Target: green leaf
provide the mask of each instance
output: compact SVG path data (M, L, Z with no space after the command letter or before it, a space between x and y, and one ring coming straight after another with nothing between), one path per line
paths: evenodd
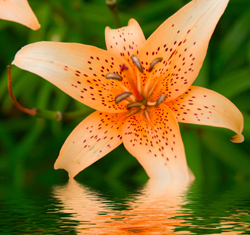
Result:
M187 160L188 165L194 174L196 178L200 180L204 178L204 172L201 146L200 145L200 139L199 134L197 130L187 125L182 125L181 132L182 137L185 148L185 149Z
M206 132L202 136L202 140L203 140L205 145L210 149L210 151L214 153L214 156L218 157L224 164L238 172L244 173L245 175L249 177L250 175L249 167L250 165L250 158L248 154L241 148L240 144L237 144L230 142L228 138L225 138L225 136L222 132L213 130L206 130Z
M240 70L236 70L233 72L228 74L214 82L211 86L211 89L214 90L230 99L231 99L250 89L250 69L244 69Z

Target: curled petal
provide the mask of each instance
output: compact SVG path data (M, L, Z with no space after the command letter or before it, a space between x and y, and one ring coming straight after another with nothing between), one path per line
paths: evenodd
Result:
M117 29L111 29L108 27L106 27L105 32L105 36L107 48L107 50L112 52L116 54L117 56L121 56L132 65L133 65L132 61L131 61L130 57L138 54L138 52L146 40L141 28L135 19L130 19L128 25L128 26Z
M191 86L187 91L177 98L166 104L172 109L175 114L178 122L197 124L227 128L237 133L237 135L231 138L231 142L241 142L245 140L242 134L244 122L243 117L241 113L233 103L223 96L211 90L199 87Z
M73 131L69 136L62 147L58 158L55 163L55 169L59 168L64 169L68 172L70 178L72 178L76 175L81 171L95 162L101 158L114 149L122 143L121 128L124 120L122 114L115 114L103 113L96 111L90 115L79 124Z
M34 30L40 29L40 25L37 19L29 5L27 1L28 0L1 0L0 3L0 19L2 19L16 22L24 25Z
M193 177L189 170L187 164L183 144L180 133L178 124L174 115L171 110L165 104L161 104L156 108L152 108L147 115L142 111L132 116L125 121L122 131L123 141L125 147L139 162L143 167L150 178L171 180L175 179L187 180Z
M193 0L164 22L147 40L143 47L140 51L138 56L144 66L148 65L157 58L162 57L162 61L156 64L152 72L154 76L145 76L141 75L141 85L147 87L146 95L155 84L158 83L153 94L154 98L164 93L168 101L179 96L193 83L199 72L206 54L209 41L217 23L227 5L229 0Z
M37 74L50 82L77 100L97 110L106 112L115 113L127 111L126 107L126 103L122 102L118 104L115 103L115 97L122 93L132 90L125 75L120 70L120 66L124 64L125 61L104 50L94 47L81 44L73 43L47 42L37 42L23 47L16 55L13 64L21 68ZM107 79L106 75L110 73L119 73L119 75L123 77L122 81L115 79ZM129 71L133 69L127 64Z

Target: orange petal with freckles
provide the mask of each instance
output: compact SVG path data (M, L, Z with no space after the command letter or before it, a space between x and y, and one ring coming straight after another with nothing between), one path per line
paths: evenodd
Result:
M132 65L133 64L130 58L133 55L137 55L141 47L142 47L146 40L141 28L135 19L130 19L128 23L128 26L117 29L111 29L108 27L106 27L105 32L105 36L107 48L107 50L112 52L116 54L117 56L121 56Z
M197 124L227 128L237 133L237 135L231 138L231 142L241 142L245 140L242 134L244 122L243 117L241 113L238 109L233 103L223 96L211 90L199 87L191 86L186 92L179 97L166 104L172 109L175 114L178 122Z
M177 97L190 87L197 76L199 72L206 54L209 41L217 23L228 3L228 0L193 0L164 22L148 39L139 53L139 57L142 62L144 67L148 69L151 62L156 58L163 57L162 61L156 64L155 68L151 73L152 77L148 74L146 80L144 75L141 79L142 86L145 86L148 82L148 90L146 93L158 82L153 95L154 99L157 99L163 92L166 96L166 100L170 100Z
M121 128L124 119L122 114L116 114L102 113L98 111L95 111L80 123L73 131L69 136L62 147L60 154L54 165L55 169L61 168L66 170L71 178L75 177L78 173L98 160L114 149L122 143Z
M0 19L2 19L16 22L24 25L34 30L40 29L40 25L37 19L29 5L27 1L28 0L1 0L0 3Z
M188 180L193 177L188 168L187 164L182 140L178 124L175 116L171 110L165 104L161 104L158 108L153 108L146 114L142 111L132 116L125 121L122 131L123 141L125 147L139 162L143 167L150 178L173 180L179 179L184 180Z
M120 70L120 66L125 62L120 58L115 56L111 53L95 47L81 44L73 43L47 42L37 42L23 47L16 55L13 64L21 68L34 73L44 78L77 100L97 110L106 112L115 113L127 111L126 107L127 103L123 101L118 104L115 103L115 97L122 93L132 90L126 78ZM111 79L106 79L106 73L117 73L123 77L122 81ZM132 69L127 63L127 66L132 74Z

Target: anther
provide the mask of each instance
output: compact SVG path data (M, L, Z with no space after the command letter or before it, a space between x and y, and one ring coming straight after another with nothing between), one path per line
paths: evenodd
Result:
M165 94L161 94L157 101L156 102L155 107L158 107L165 99L166 95Z
M131 59L137 67L142 74L143 72L143 68L137 56L132 56Z
M152 63L150 64L149 71L150 73L152 71L154 66L158 63L162 61L164 59L161 57L154 59Z
M128 92L125 92L119 95L115 98L115 103L117 104L123 100L129 97L132 93Z
M127 105L127 109L135 108L139 108L142 106L139 104L131 103Z
M106 75L106 79L114 79L120 81L122 81L123 78L119 75L115 73L109 73L107 74Z

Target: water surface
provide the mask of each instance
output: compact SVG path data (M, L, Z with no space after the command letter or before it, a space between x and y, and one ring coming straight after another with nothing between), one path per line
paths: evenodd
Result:
M250 234L250 184L233 182L208 184L196 182L189 183L181 182L163 183L155 181L148 181L145 185L129 187L129 191L124 185L111 188L106 181L101 188L90 187L74 180L72 180L62 185L51 185L51 187L36 185L21 187L16 187L12 184L2 183L0 187L0 234Z

